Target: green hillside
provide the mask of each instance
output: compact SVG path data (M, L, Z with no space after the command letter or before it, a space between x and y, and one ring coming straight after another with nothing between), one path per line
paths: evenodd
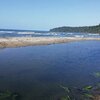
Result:
M49 30L52 32L79 32L92 33L100 33L100 24L95 26L91 26L77 27L66 27L68 26L54 28Z

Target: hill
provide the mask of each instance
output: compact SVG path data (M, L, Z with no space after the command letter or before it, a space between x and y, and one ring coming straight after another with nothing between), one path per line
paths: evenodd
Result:
M100 33L100 24L98 25L93 26L89 26L77 27L66 27L68 26L54 28L49 30L51 31L49 32L80 32L84 33L82 32L87 33Z

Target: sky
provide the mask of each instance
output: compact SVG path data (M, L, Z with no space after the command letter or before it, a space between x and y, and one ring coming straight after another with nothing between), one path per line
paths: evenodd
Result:
M9 29L24 29L41 30L48 30L52 28L64 26L83 26L96 25L100 23L100 0L0 0L0 28Z

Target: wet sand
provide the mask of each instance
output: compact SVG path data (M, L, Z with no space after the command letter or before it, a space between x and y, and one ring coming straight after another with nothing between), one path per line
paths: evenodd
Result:
M0 38L0 46L1 48L12 47L17 47L28 46L41 45L45 45L59 43L64 43L77 41L90 40L100 40L100 38L87 38L73 37L12 37L10 38Z

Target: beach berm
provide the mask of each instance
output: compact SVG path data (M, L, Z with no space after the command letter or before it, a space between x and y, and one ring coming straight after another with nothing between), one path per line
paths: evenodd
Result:
M100 40L100 38L92 38L88 37L90 38L81 37L83 38L79 37L8 37L6 38L0 38L0 47L4 48L11 47L17 47L28 46L41 45L45 45L59 43L64 43L77 41L90 40Z

